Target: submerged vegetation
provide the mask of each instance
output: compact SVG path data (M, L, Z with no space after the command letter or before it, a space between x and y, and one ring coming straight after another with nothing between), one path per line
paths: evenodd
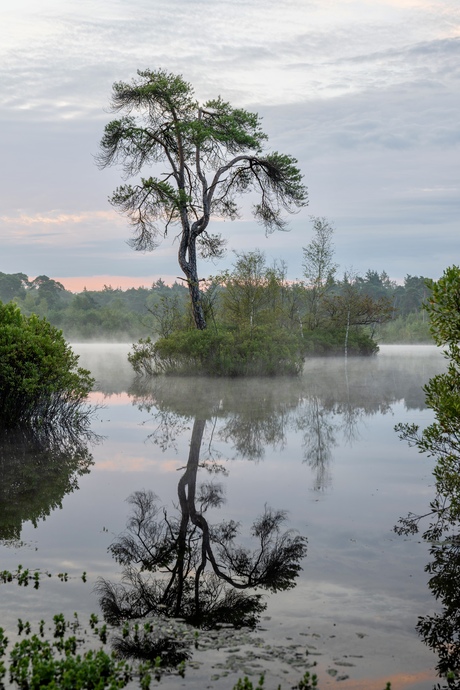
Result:
M0 407L2 411L0 425L3 429L24 426L39 428L53 424L81 429L86 428L90 410L83 405L94 383L89 371L78 367L78 356L73 353L60 331L46 320L35 315L24 316L18 307L11 303L5 305L0 302Z
M81 622L77 613L69 620L61 613L53 616L52 623L42 620L35 625L18 618L17 631L20 640L12 645L0 626L0 686L8 675L9 687L24 690L113 690L127 687L145 690L158 686L159 681L167 675L187 680L198 664L177 652L173 666L165 663L165 650L155 642L162 630L161 625L153 626L151 622L141 623L125 627L126 637L131 634L137 639L137 646L142 639L147 645L145 658L136 661L128 660L113 648L112 628L100 623L97 615L91 613L87 625ZM321 690L321 684L315 671L316 662L304 661L302 665L294 664L299 675L307 668L294 686L278 683L274 686L266 681L265 675L254 669L251 674L256 676L257 680L252 680L246 675L238 678L236 684L228 682L227 690L288 690ZM169 639L181 647L188 643L196 649L202 648L209 644L220 649L230 650L243 641L236 632L227 630L215 631L213 638L199 632L180 622L170 622L168 629ZM268 655L276 659L276 650L269 646ZM381 690L391 690L390 682ZM241 674L237 667L228 670ZM268 652L260 649L261 655Z

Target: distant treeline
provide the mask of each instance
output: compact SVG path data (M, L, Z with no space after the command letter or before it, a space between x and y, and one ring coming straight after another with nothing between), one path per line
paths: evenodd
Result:
M235 270L212 279L203 284L210 322L224 303L227 312L232 301L230 293L235 292L234 308L240 308L244 299L252 300L250 318L263 319L263 311L269 309L274 280L281 289L282 301L290 317L306 333L344 326L347 319L349 324L369 328L377 342L431 342L428 320L422 307L430 292L424 277L407 275L403 285L398 285L384 272L369 269L364 276L346 276L341 280L331 279L319 290L317 285L305 281L289 282L285 279L286 267L267 267L263 253L257 251L238 255ZM168 321L175 318L187 319L189 296L185 283L176 282L169 287L160 278L149 287L131 288L124 290L105 285L102 290L85 290L79 293L71 293L60 283L43 274L31 280L24 273L8 274L0 272L0 300L4 302L14 301L26 316L34 313L45 317L54 325L62 329L67 339L74 340L102 339L130 341L163 333ZM237 272L249 267L251 275L246 276L246 288L242 288L235 276Z

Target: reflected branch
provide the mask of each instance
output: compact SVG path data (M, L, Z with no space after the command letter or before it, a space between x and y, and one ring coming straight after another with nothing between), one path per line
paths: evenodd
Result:
M152 491L137 491L128 499L133 509L125 532L118 537L109 548L113 556L123 567L121 583L114 583L100 578L96 586L105 620L117 626L124 621L145 618L179 618L196 627L211 628L224 624L254 627L266 606L259 593L251 594L247 590L259 588L274 592L291 588L301 569L300 562L306 554L306 539L291 530L281 531L287 517L286 512L265 506L262 514L253 523L250 537L257 543L254 549L246 548L237 543L241 525L231 520L212 525L208 521L208 512L222 505L224 500L222 486L211 481L197 485L201 448L207 420L194 419L187 464L178 484L178 513L170 515ZM140 643L140 655L145 654Z

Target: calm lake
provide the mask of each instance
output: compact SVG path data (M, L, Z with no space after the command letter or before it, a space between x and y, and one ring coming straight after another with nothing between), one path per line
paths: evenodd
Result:
M446 364L435 346L382 346L379 355L370 359L342 358L314 359L307 361L303 376L296 379L213 380L193 378L169 378L137 383L126 359L129 345L73 345L82 365L90 369L98 382L91 402L103 405L94 416L93 431L102 438L85 448L39 448L26 438L9 437L1 441L2 486L0 511L1 569L15 570L18 565L51 573L37 590L11 583L0 585L0 624L14 641L18 616L33 623L61 612L71 617L76 610L82 619L100 611L95 585L99 577L118 582L122 570L107 548L124 529L134 506L125 500L136 491L154 491L160 509L172 518L179 510L178 489L186 471L193 433L196 449L194 481L219 498L206 511L207 522L214 525L240 523L235 543L250 551L258 547L252 524L268 509L287 511L281 532L288 530L308 539L307 553L294 587L272 593L257 589L266 605L254 630L243 629L227 634L227 643L203 644L193 655L197 663L186 670L184 679L178 676L164 677L159 687L231 689L239 676L250 674L254 684L262 671L267 671L265 688L291 688L315 660L321 688L336 687L352 690L382 690L390 680L393 690L423 690L434 687L436 658L414 632L418 617L435 609L436 604L427 586L428 549L419 536L401 537L392 528L407 512L426 512L433 493L432 462L399 439L393 428L398 422L412 422L425 427L433 418L425 407L422 386ZM67 572L67 582L55 576Z

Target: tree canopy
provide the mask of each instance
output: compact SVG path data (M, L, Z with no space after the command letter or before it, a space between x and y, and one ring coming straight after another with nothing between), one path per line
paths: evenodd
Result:
M225 242L220 235L207 232L212 217L236 219L239 213L238 198L245 193L255 193L259 199L253 206L253 213L268 233L287 228L283 212L291 213L307 204L307 193L295 157L277 152L264 153L264 146L268 137L263 131L259 115L233 106L219 97L201 104L196 100L193 87L180 76L161 71L144 70L129 83L117 82L113 85L111 110L121 116L106 125L97 161L101 168L120 164L126 180L136 179L118 187L110 199L112 205L127 215L135 232L130 244L137 250L153 250L172 225L178 227L179 242L178 259L189 289L196 328L205 329L206 321L201 300L197 267L197 250L204 258L222 255ZM160 165L165 167L157 176Z

